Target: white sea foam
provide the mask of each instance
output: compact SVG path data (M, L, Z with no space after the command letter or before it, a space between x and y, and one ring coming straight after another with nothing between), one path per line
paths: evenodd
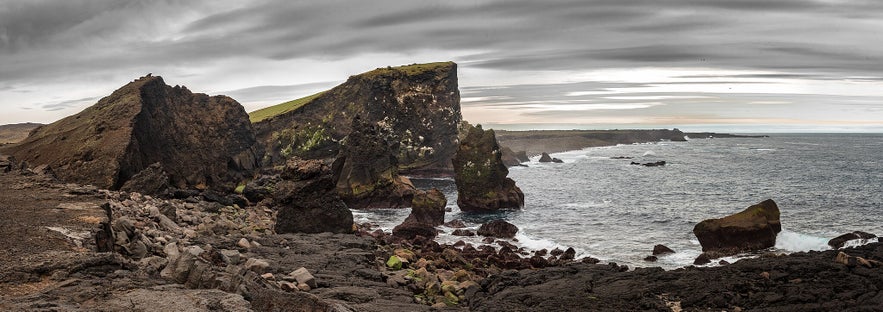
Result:
M817 251L827 250L831 248L827 244L828 239L794 232L784 229L777 235L775 248L791 252L795 252L815 250Z
M656 156L655 152L651 151L648 151L644 152L642 156L646 157L649 156Z

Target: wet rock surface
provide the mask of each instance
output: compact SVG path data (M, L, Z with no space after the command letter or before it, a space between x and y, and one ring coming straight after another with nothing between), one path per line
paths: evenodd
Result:
M483 130L481 126L473 126L464 122L458 151L453 160L458 197L457 203L461 210L467 212L491 212L503 209L521 209L524 204L524 195L512 179L508 178L508 169L502 162L500 149L496 141L494 130Z

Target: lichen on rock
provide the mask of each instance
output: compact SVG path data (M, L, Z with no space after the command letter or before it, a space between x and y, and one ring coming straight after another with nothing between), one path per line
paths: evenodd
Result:
M455 181L458 192L458 205L462 211L475 212L489 212L504 209L521 209L524 204L524 196L513 180L507 177L509 171L501 158L502 154L492 129L486 131L482 129L481 125L473 126L463 121L458 151L453 160L453 164L455 172Z

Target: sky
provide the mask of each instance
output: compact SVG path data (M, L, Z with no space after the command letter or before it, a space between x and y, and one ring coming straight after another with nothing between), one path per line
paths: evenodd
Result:
M458 63L463 119L502 129L552 129L665 128L741 132L883 132L883 0L647 0L560 0L399 1L181 0L0 0L0 124L27 122L49 123L82 110L130 81L149 73L162 76L169 85L183 85L196 92L230 95L250 111L322 91L343 82L349 76L381 67L450 60Z

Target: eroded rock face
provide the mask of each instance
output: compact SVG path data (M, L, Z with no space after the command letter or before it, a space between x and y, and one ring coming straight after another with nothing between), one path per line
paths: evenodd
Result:
M483 130L480 125L474 127L464 122L459 148L453 160L453 164L455 172L455 180L458 192L458 205L462 211L473 212L489 212L504 209L519 209L523 207L524 201L524 196L513 180L507 177L508 170L501 160L501 152L496 140L493 130Z
M229 187L246 177L250 177L261 157L248 116L241 105L229 97L194 94L184 87L166 85L161 77L146 76L127 84L82 112L37 129L24 141L7 149L10 154L33 165L49 165L61 180L81 184L90 184L104 188L117 189L151 164L159 163L168 175L171 185L180 188Z
M292 155L308 158L329 158L337 155L340 141L352 131L352 121L356 115L371 123L379 123L391 134L391 140L398 143L394 152L401 170L414 173L443 171L450 172L450 160L456 151L457 128L461 118L457 77L457 65L452 62L437 63L381 68L363 74L351 76L345 83L314 97L301 106L286 112L256 122L255 127L259 140L267 146L271 162L280 163Z
M353 217L351 212L337 194L331 172L329 167L318 160L303 160L295 158L288 162L282 177L290 179L277 182L274 197L274 202L279 208L276 219L275 232L280 233L319 233L323 232L342 233L350 233L353 229Z
M413 196L411 212L404 222L416 222L428 224L434 227L444 224L444 217L447 201L443 193L437 189L432 189L428 191L421 191Z
M720 219L710 219L702 221L694 227L693 231L703 248L703 252L709 252L717 256L724 256L746 251L766 249L775 245L777 233L781 231L781 226L779 218L780 212L774 200L769 199L749 207L743 211Z
M389 133L375 123L357 117L353 119L352 131L346 138L340 147L340 152L333 165L334 177L337 191L348 207L356 209L385 208L400 208L409 206L416 190L408 179L398 174L398 168L397 159L394 152L398 143L390 140Z

